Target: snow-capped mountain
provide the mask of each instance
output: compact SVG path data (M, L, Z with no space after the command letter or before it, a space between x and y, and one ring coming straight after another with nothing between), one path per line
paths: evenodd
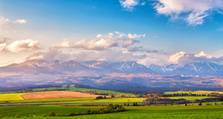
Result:
M59 61L49 62L42 60L29 60L24 62L16 64L12 64L4 67L0 67L0 72L22 72L27 74L31 73L40 74L38 73L47 74L64 74L68 73L73 74L82 74L80 75L90 74L101 75L115 73L145 73L154 74L175 75L192 75L197 76L195 75L204 76L223 76L223 66L212 62L208 62L206 61L187 64L183 66L175 65L177 64L172 64L164 66L155 65L153 64L148 67L145 66L133 61L121 62L109 63L105 61L95 61L81 62L73 61L61 62Z
M123 72L130 73L154 73L156 72L152 70L143 65L139 64L134 61L128 61L126 62L121 62L115 63L111 63L112 67Z
M199 75L204 76L202 75L219 76L223 76L223 66L218 64L206 61L201 61L203 62L199 62L187 64L183 66L180 66L176 64L172 64L164 66L155 65L153 64L149 66L149 68L161 74L165 74L182 75Z
M152 64L149 66L147 67L149 68L156 72L160 74L171 74L172 72L173 71L177 69L178 67L179 69L179 65L175 64L166 65L162 66Z
M187 64L184 66L180 68L178 68L174 70L173 71L174 74L192 75L214 75L219 76L223 75L223 68L222 66L211 62L203 61L202 62L194 63Z

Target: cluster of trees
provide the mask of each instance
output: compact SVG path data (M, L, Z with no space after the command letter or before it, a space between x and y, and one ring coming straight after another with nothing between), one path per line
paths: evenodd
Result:
M109 93L104 93L93 91L86 91L86 93L89 93L95 95L103 95L107 96L108 94Z
M48 116L72 116L83 115L98 114L100 114L113 113L118 112L125 111L125 108L121 105L115 104L117 105L110 104L106 107L103 107L98 110L94 110L90 111L92 110L87 110L86 112L78 113L71 112L70 114L66 115L59 113L61 114L56 114L53 112Z
M201 96L214 97L218 97L223 96L223 94L217 93L201 94L195 94L191 92L187 93L179 93L167 94L163 94L163 97L168 97L181 96Z

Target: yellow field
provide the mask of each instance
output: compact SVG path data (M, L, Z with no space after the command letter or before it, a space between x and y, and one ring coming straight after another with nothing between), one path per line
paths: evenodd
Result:
M27 93L15 93L11 94L0 94L0 101L4 101L17 100L25 100L22 98L22 94L23 95Z

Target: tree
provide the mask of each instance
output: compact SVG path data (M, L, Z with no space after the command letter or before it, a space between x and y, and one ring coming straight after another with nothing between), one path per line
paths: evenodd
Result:
M202 102L201 103L200 101L199 106L202 106Z
M53 112L48 116L55 116L57 115Z

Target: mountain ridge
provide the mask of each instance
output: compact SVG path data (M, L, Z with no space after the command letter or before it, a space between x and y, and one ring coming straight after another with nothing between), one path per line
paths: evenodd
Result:
M61 74L69 72L70 73L81 72L84 74L86 74L90 72L93 72L99 75L109 74L114 73L124 73L128 74L135 73L142 73L166 75L189 75L210 76L223 76L223 65L218 64L211 62L206 61L196 62L183 65L185 66L180 66L176 64L165 65L163 66L152 64L151 65L147 67L134 61L118 62L95 61L78 62L73 60L63 62L56 60L52 62L50 62L43 60L28 60L21 63L11 64L7 66L1 67L0 68L0 72L14 72L35 73L42 73L57 74Z

